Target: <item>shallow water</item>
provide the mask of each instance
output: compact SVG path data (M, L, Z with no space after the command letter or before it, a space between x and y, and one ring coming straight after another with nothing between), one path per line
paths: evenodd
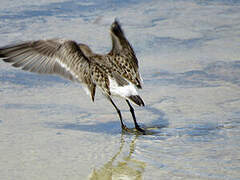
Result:
M0 179L127 179L223 179L236 180L240 178L240 60L239 36L240 32L240 3L236 1L184 1L141 1L129 0L108 2L96 0L88 1L74 1L55 0L50 3L44 0L40 1L27 1L19 2L14 0L3 2L0 8L0 47L18 41L46 38L64 37L88 44L94 51L105 53L110 49L111 43L109 35L109 27L114 17L118 17L128 38L136 51L144 81L144 88L140 92L141 96L145 101L146 107L135 107L137 119L140 125L148 131L147 135L141 135L134 133L123 133L120 128L120 123L113 107L98 93L94 104L82 90L81 85L73 83L54 76L41 76L16 69L0 61ZM115 100L122 111L125 122L132 129L133 123L127 105L121 100Z

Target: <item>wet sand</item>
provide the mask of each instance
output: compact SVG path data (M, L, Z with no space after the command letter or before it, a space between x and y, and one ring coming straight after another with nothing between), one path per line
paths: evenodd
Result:
M15 41L56 37L64 37L88 44L97 52L107 52L111 45L109 34L109 26L116 15L122 24L128 38L136 51L144 81L144 86L140 93L145 101L146 107L135 107L137 119L140 125L148 131L147 135L141 135L134 133L122 133L120 126L120 121L111 104L104 98L98 90L94 104L82 89L80 84L73 83L54 76L43 76L22 71L13 68L7 64L0 61L0 179L72 179L191 179L232 180L240 178L240 135L240 59L239 32L240 4L236 2L218 1L173 1L169 2L161 1L124 1L120 3L111 3L97 0L86 3L80 3L76 1L55 1L55 3L27 1L25 5L5 2L1 8L9 7L8 11L2 9L0 13L0 46L10 44ZM130 128L134 127L128 107L123 100L115 100L123 113L124 120ZM90 35L95 32L95 36Z

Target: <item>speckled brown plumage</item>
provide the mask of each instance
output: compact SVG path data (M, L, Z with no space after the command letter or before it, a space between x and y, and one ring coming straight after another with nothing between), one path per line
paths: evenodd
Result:
M143 101L137 93L134 87L142 88L140 75L138 71L138 62L132 47L126 38L119 23L115 20L111 26L110 32L112 40L112 50L107 54L102 55L94 53L92 51L86 44L78 44L74 41L62 39L54 39L33 41L25 42L0 48L0 57L6 62L10 63L15 67L21 67L23 70L33 72L45 74L56 74L73 81L76 81L85 84L91 96L92 101L94 101L96 87L100 88L105 96L109 99L116 109L119 115L123 129L126 128L122 121L120 111L116 106L111 99L112 92L126 99L134 119L135 127L142 132L144 131L137 125L133 109L128 101L129 100L140 106L144 105Z

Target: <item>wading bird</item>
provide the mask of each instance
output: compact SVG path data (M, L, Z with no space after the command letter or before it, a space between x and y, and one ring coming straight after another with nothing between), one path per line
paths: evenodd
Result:
M92 101L94 101L96 87L99 87L104 95L112 104L118 113L120 120L122 129L128 131L128 129L123 122L121 112L112 100L111 96L117 96L125 99L130 109L136 130L144 133L144 131L138 124L135 116L134 109L130 103L130 101L140 106L144 106L144 102L138 94L137 89L142 89L142 80L138 68L138 61L134 51L126 37L118 21L116 19L111 26L110 31L112 42L112 49L108 54L102 55L94 53L86 44L79 44L74 41L62 39L55 39L32 41L25 42L0 48L0 57L6 62L10 63L15 67L20 67L24 70L44 74L56 74L70 80L78 82L83 84L87 93L91 96Z

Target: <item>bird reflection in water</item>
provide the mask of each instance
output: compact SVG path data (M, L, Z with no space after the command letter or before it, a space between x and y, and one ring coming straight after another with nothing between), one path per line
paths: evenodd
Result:
M132 158L132 156L135 150L136 142L138 135L134 136L134 137L130 144L129 148L129 152L127 156L125 154L121 159L120 155L124 153L123 150L125 142L124 135L122 135L121 138L121 142L119 150L111 159L111 160L107 162L104 166L98 169L94 169L91 173L89 177L90 180L119 180L128 179L139 180L143 179L142 175L146 166L146 163Z

